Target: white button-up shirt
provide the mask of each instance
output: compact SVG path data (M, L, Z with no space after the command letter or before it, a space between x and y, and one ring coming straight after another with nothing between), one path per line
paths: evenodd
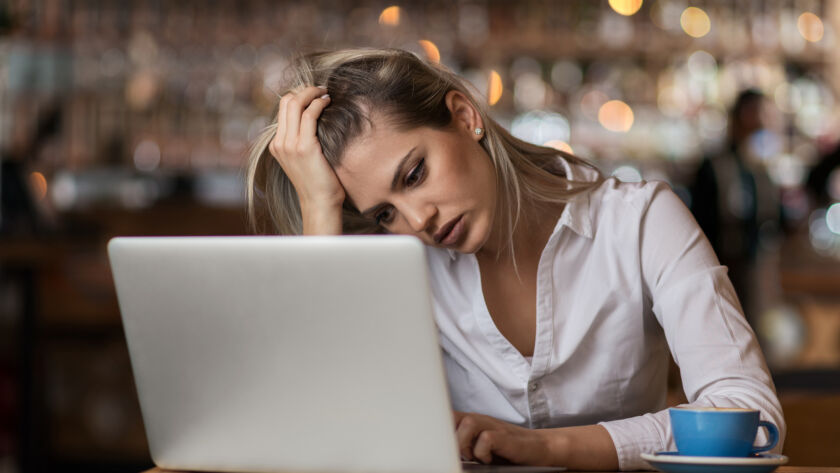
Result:
M486 414L523 427L544 428L594 424L605 426L615 444L621 470L649 468L640 458L640 453L675 450L666 405L667 349L680 367L684 391L691 405L748 407L760 410L762 418L778 425L782 439L774 451L780 452L785 432L782 411L759 345L742 312L725 267L720 265L705 236L679 198L663 183L622 183L611 177L594 191L567 204L540 256L537 273L536 335L533 357L527 360L497 329L485 303L477 259L472 255L428 248L435 312L454 410ZM587 170L562 163L572 178L586 180ZM758 440L764 442L763 428Z

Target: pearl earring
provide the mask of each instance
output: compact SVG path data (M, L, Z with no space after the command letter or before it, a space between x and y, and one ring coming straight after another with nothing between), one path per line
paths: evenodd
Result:
M478 127L476 127L474 131L475 134L477 135L481 135L483 131L482 128Z

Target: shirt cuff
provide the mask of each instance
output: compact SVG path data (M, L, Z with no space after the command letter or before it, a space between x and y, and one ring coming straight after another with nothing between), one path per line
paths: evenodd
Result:
M670 441L670 423L667 410L664 411L620 420L601 422L597 424L604 427L611 437L617 452L620 471L639 470L654 470L651 466L641 458L641 453L653 453L668 450Z

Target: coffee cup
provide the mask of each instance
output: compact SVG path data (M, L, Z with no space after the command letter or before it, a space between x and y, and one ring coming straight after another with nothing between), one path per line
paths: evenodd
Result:
M691 456L744 457L772 449L778 443L779 437L778 429L773 423L760 420L760 414L758 410L738 408L696 407L678 407L669 409L672 431L679 455ZM766 428L768 435L768 443L759 447L754 445L759 427Z

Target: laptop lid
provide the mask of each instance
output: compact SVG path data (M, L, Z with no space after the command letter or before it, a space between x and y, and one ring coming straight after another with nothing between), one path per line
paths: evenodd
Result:
M447 473L460 471L452 417L433 317L424 248L418 239L402 236L334 237L189 237L115 238L107 245L152 458L158 466L170 469L230 471L413 472Z

